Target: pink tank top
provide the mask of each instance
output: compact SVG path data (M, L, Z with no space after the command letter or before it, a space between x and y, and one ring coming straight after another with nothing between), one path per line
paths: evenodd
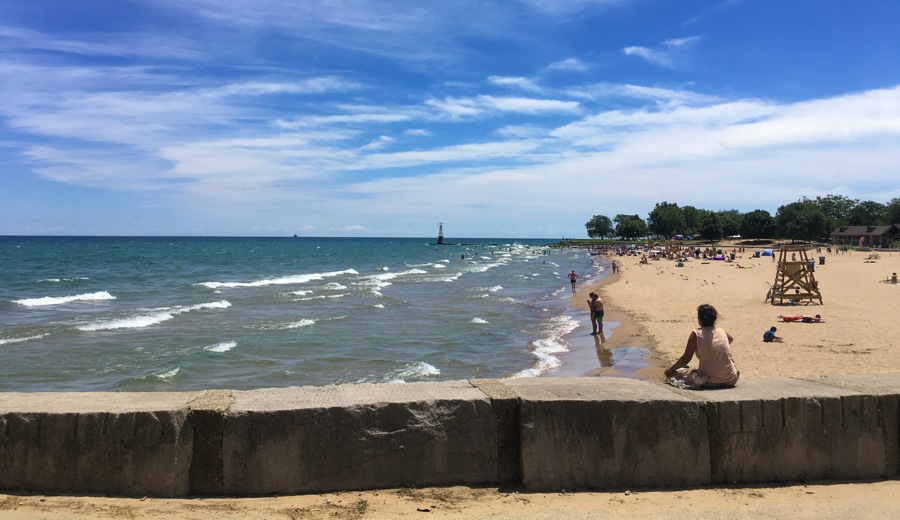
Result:
M708 383L722 383L730 381L737 376L737 370L734 364L726 330L716 327L702 327L695 330L697 341L696 354L699 360L699 370L708 377Z

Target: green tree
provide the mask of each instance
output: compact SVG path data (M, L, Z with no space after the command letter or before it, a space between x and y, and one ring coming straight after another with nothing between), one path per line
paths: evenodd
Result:
M826 216L829 220L828 228L832 230L838 227L848 225L851 218L851 212L860 201L839 195L828 195L824 197L818 197L813 201ZM808 200L804 198L801 202Z
M631 215L619 214L614 218L616 234L621 237L627 239L632 239L644 236L646 236L648 230L645 221L637 215Z
M656 204L655 208L649 213L647 226L650 232L661 236L666 239L683 230L684 226L684 216L676 203L661 202Z
M698 230L700 217L700 210L692 206L683 206L681 209L684 222L684 227L682 230L682 234L691 235L698 234Z
M723 223L719 213L708 211L700 217L699 231L702 237L706 240L715 241L720 240L723 236Z
M885 224L900 224L900 198L894 198L886 204L885 213Z
M758 241L762 238L774 238L777 228L775 220L767 210L758 209L743 215L741 222L741 233L744 237L756 239Z
M796 240L816 241L828 235L833 229L829 229L831 221L819 207L813 201L803 200L779 207L775 217L780 235Z
M716 213L721 223L723 236L731 236L740 234L740 230L742 215L738 210L734 209L730 210L723 210Z
M585 224L587 231L587 233L590 238L601 238L611 236L614 230L612 222L609 217L602 215L595 215Z
M864 201L859 203L851 210L849 223L852 225L882 225L888 223L886 220L886 205L872 201Z

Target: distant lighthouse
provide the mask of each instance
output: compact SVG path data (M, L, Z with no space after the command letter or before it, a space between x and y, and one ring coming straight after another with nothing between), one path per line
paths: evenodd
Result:
M439 223L439 232L437 240L437 244L439 245L443 245L444 243L444 238L442 226L442 223Z

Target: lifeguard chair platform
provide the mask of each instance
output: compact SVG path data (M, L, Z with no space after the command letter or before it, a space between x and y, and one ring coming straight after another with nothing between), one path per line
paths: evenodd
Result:
M770 295L772 305L779 304L783 304L785 300L799 302L804 300L813 301L817 300L819 304L824 304L814 276L814 265L807 255L807 246L801 245L781 246L775 279Z

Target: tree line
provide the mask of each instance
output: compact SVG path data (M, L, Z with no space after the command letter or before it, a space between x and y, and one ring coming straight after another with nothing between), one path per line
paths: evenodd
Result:
M653 235L666 238L678 235L700 237L706 240L719 240L724 237L740 235L744 238L760 239L787 238L794 240L813 241L825 239L838 227L852 225L886 225L900 223L900 198L895 198L885 204L872 201L862 201L839 195L829 195L813 199L803 198L796 202L780 206L773 217L767 210L759 209L745 213L733 209L716 211L700 209L690 206L679 207L677 203L661 202L656 204L646 220L637 215L618 214L612 219L604 215L594 215L585 225L590 238L614 238L633 239Z

